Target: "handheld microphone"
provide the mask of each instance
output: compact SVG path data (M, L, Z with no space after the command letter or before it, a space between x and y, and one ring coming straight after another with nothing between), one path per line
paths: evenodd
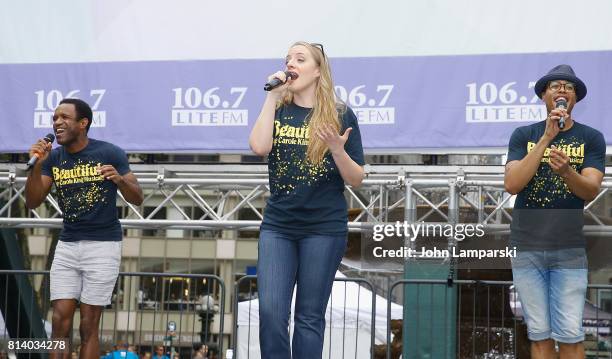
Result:
M34 154L27 163L27 166L26 171L29 171L35 164L38 161L39 157L35 154ZM48 143L53 143L53 142L55 138L54 134L50 133L44 137L44 140Z
M275 88L276 88L284 84L285 82L277 78L274 78L268 82L264 85L264 90L266 91L270 91ZM290 78L294 80L298 78L298 74L292 71L285 71L285 76L286 74L287 79Z
M556 102L556 109L566 109L567 107L567 102L565 99L561 98L559 98ZM559 128L562 129L564 128L565 122L565 118L563 117L562 116L559 120Z

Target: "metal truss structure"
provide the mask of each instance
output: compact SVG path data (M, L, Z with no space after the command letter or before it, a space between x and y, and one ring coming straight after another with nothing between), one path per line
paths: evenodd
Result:
M388 224L401 219L411 223L417 222L464 223L482 224L488 233L507 233L511 216L511 196L505 193L503 185L503 166L472 166L366 165L367 176L360 188L345 188L351 215L349 226L350 231L366 231L378 224ZM117 206L127 207L121 220L124 228L155 229L169 229L250 230L257 229L262 218L262 210L269 192L266 166L242 164L189 165L169 164L158 165L132 164L132 168L145 192L145 201L142 206L131 206L119 193ZM61 228L61 211L53 191L47 198L45 204L34 210L26 210L24 193L26 177L22 164L0 164L0 226L12 228ZM612 179L609 168L599 195L584 208L585 214L595 224L585 225L585 233L612 235L612 227L593 211L597 204L605 201L606 194L612 187ZM155 219L155 214L165 207L174 209L180 218L168 219ZM200 209L197 216L183 211L185 201ZM249 219L240 219L237 212L247 209ZM154 209L145 214L144 206Z

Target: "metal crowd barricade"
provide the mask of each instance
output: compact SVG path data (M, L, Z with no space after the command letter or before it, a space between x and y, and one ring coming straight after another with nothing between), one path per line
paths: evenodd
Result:
M335 278L326 313L330 316L326 323L325 343L323 351L323 358L335 359L364 358L362 357L374 358L376 319L376 296L373 285L367 280L360 278ZM235 283L234 304L233 344L234 358L239 359L250 359L259 358L258 343L260 338L252 331L258 331L258 323L252 323L250 312L258 309L254 308L254 299L258 298L256 288L257 275L245 275ZM360 323L365 323L367 319L360 321L360 315L365 316L360 307L362 302L361 298L362 292L364 296L369 295L371 299L371 311L367 313L370 317L369 338L369 347L366 353L361 352L359 347L361 334L359 333ZM241 334L246 336L246 355L240 356L239 340L244 340L240 334L239 315L239 302L247 303L248 312L246 333ZM356 329L354 333L347 333L351 329L347 325L348 294L353 294L357 290L357 308L351 308L351 312L356 310ZM334 341L333 333L340 328L342 341L340 345ZM342 311L341 318L334 320L333 309ZM248 287L248 291L242 293L241 299L240 288L246 283ZM335 325L338 321L342 323L339 328ZM342 292L341 298L335 299ZM339 305L337 300L343 300ZM289 329L291 334L292 329L290 324ZM252 350L253 346L257 348Z
M220 352L223 348L225 286L222 280L215 275L166 273L139 273L121 272L110 305L105 309L100 324L100 340L102 349L110 350L110 346L123 342L135 345L140 353L153 352L155 346L164 345L167 351L176 351L182 358L191 355L191 346L197 342L204 342ZM404 280L395 281L388 290L388 298L392 298L394 290L399 286L405 289L411 285L416 295L416 302L411 302L409 296L404 297L404 306L414 306L416 315L404 316L402 325L411 324L416 330L412 339L418 342L437 336L432 346L447 348L444 357L470 358L497 358L510 359L528 355L528 344L520 303L510 281L497 281L454 280L450 287L446 280ZM371 283L364 279L348 278L335 278L335 286L341 285L340 290L333 290L329 302L339 315L332 315L328 322L343 343L339 343L327 332L324 358L343 358L374 357L377 301ZM612 328L612 315L597 307L601 298L612 298L612 285L591 285L587 286L595 305L586 304L584 325L586 333L585 348L587 358L612 358L612 347L610 343ZM35 291L29 302L20 302L21 307L35 306L43 315L43 325L48 333L51 329L52 309L49 300L49 275L48 271L0 270L0 279L6 296L0 299L6 308L10 296L21 296L21 286L14 292L8 293L8 277L27 277ZM233 305L234 309L233 338L231 345L238 359L250 359L253 355L239 356L238 343L246 335L246 347L255 346L259 338L251 332L251 322L246 327L246 332L239 332L239 301L251 304L256 292L256 276L245 276L236 282ZM456 318L448 312L435 314L447 316L445 327L453 327L453 336L439 335L445 333L429 325L434 320L430 311L420 309L424 298L432 298L436 288L442 288L449 297L437 298L443 303L453 303L449 295L456 294ZM177 300L171 297L171 285L178 286L179 293L205 293L208 300ZM32 327L35 317L20 318L20 310L5 312L4 322L17 320L18 325ZM369 349L366 354L358 349L368 335L359 332L360 323L367 322L369 314ZM391 321L386 321L386 357L392 358ZM347 310L355 312L357 327L353 334L347 323ZM71 338L73 344L78 344L78 328L79 316L77 310ZM5 340L10 336L6 327L0 327L0 340ZM360 305L371 300L371 311L364 312ZM174 321L177 329L173 332L167 331L167 323ZM348 301L354 298L356 292L357 308L349 308ZM386 318L391 318L391 301L387 301ZM239 291L245 282L249 286L247 291ZM142 295L140 291L148 291L149 295ZM210 302L218 300L218 306ZM359 315L367 318L360 321ZM453 340L452 346L445 345ZM210 326L216 321L218 325Z
M511 281L454 280L450 286L448 280L433 280L403 279L395 282L389 287L388 298L392 297L393 290L400 285L405 291L408 286L416 286L416 303L404 301L405 306L415 306L420 309L422 305L432 304L419 302L424 294L433 294L434 288L446 288L443 303L447 303L447 298L456 290L457 306L456 323L451 323L450 319L445 320L445 327L456 325L455 336L457 342L443 353L443 357L462 358L483 358L508 359L528 357L529 347L519 299ZM612 285L601 285L589 284L587 290L595 294L594 305L586 302L583 323L586 332L585 346L586 358L612 358L611 334L612 330L612 316L598 307L597 303L605 292L612 298ZM417 309L417 316L408 318L404 317L404 321L412 321L416 342L420 342L419 333L423 333L424 323L431 323L433 318L421 318ZM390 321L386 327L387 342L387 359L392 358L392 342ZM442 334L432 346L449 348L447 341L454 340ZM391 314L391 301L387 301L387 316ZM432 325L430 336L424 335L422 337L434 338ZM444 312L445 318L452 318L450 313ZM414 357L402 355L405 359Z
M157 273L147 272L120 272L112 297L112 303L105 308L101 317L99 331L100 347L101 351L112 351L113 346L122 343L132 344L141 355L147 352L153 353L156 346L163 345L166 352L176 352L182 357L191 357L193 345L197 343L207 344L213 351L218 351L220 358L223 345L226 288L223 281L218 276L206 274ZM9 295L21 296L21 293L8 293L8 278L26 276L34 290L34 299L28 305L37 307L42 315L43 324L49 337L51 330L52 307L49 298L49 271L11 270L0 270L0 283L7 283L4 292L8 294L1 299L6 305ZM75 351L79 341L79 327L80 315L77 307L71 335L71 350ZM5 340L10 337L7 326L0 328L0 340ZM173 297L171 293L181 293L185 296L181 298ZM3 320L8 321L13 313L8 312ZM17 326L26 324L18 316ZM169 327L170 322L174 322L174 332Z

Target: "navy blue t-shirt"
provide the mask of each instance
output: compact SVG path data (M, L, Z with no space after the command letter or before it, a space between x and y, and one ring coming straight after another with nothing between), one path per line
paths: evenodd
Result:
M344 182L330 153L326 154L321 164L316 166L306 160L309 130L308 119L311 109L290 104L279 107L275 113L273 146L268 158L269 178L271 195L267 203L261 228L274 230L287 233L343 234L347 232L347 205L344 196ZM345 151L359 165L365 165L360 133L356 116L350 108L341 111L342 133L351 126L352 130L345 145Z
M120 175L124 175L130 171L127 155L123 150L112 144L90 138L86 147L77 153L68 153L63 146L53 149L48 157L42 165L42 174L51 177L55 185L60 207L63 213L64 226L59 239L65 241L93 240L98 241L122 241L122 232L117 212L116 201L117 185L110 180L106 180L96 172L96 167L104 165L112 165Z
M584 237L582 231L584 223L583 215L584 201L571 192L561 176L555 174L549 164L550 145L564 152L570 159L570 166L579 173L585 168L591 167L605 173L605 157L606 145L603 135L598 131L586 125L575 122L569 130L560 132L546 149L537 172L527 185L517 196L514 207L510 239L512 244L524 249L540 250L584 247ZM546 121L517 128L510 138L508 157L507 162L523 159L544 134Z

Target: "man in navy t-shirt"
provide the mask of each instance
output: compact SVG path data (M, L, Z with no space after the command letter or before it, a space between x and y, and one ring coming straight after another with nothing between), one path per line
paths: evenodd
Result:
M573 106L585 97L587 90L585 85L568 65L558 65L536 83L535 92L546 104L548 115L545 121L517 128L511 136L505 175L505 189L512 194L517 194L511 227L510 243L518 248L517 257L512 259L513 277L525 317L533 358L554 358L554 340L559 343L561 358L584 358L582 318L587 284L587 267L583 229L583 210L585 201L592 201L599 192L604 173L606 145L602 134L589 126L576 122L572 116Z
M53 305L52 338L69 338L74 313L79 300L82 357L99 357L98 326L103 307L111 303L111 296L118 275L121 258L122 232L117 213L116 196L118 189L129 203L140 205L144 199L136 178L130 170L125 152L116 146L109 143L88 138L87 134L92 122L92 111L89 105L82 100L69 98L61 101L53 115L53 127L59 146L52 150L50 143L40 140L30 148L30 156L36 156L40 159L29 172L26 184L26 206L31 209L38 207L45 199L54 183L63 217L64 225L56 248L51 270L51 298Z

